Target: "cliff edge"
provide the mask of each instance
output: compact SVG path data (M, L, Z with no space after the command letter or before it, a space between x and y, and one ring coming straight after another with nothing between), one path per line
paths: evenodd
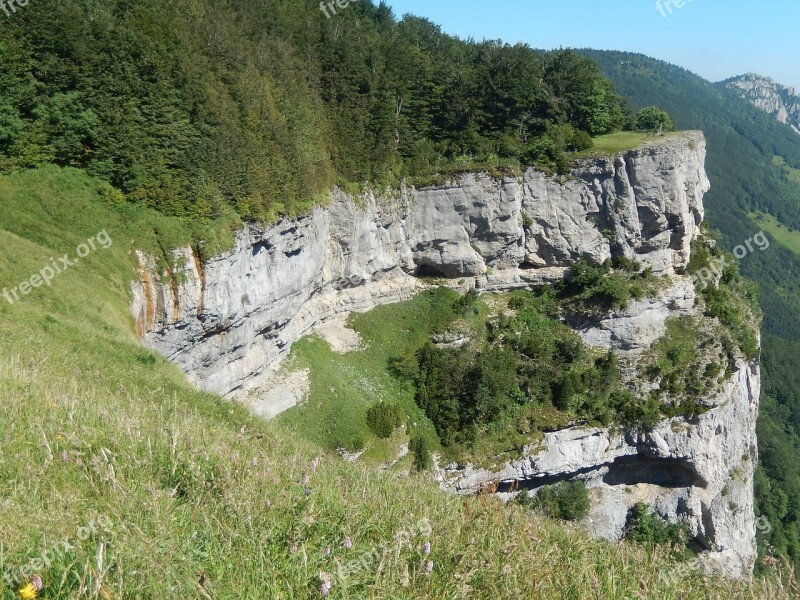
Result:
M392 194L355 197L334 190L329 204L295 220L285 219L266 228L251 224L238 234L234 250L202 264L192 247L175 250L173 268L160 273L153 258L140 254L139 280L134 284L132 310L143 342L172 359L199 387L232 397L258 393L295 342L336 317L408 298L425 285L419 276L433 276L465 289L473 287L488 292L524 288L559 280L579 258L599 262L621 256L637 260L668 281L660 298L634 301L628 308L578 329L588 345L624 354L631 374L643 353L665 333L670 316L697 316L695 287L684 273L704 215L702 198L710 186L704 170L705 139L698 131L655 140L618 155L577 160L569 177L554 178L534 169L498 180L484 174L466 174L447 184L419 189L404 188ZM575 427L547 434L543 443L525 449L525 457L496 469L479 469L471 465L446 465L438 471L443 488L460 493L473 493L488 483L532 489L555 481L581 479L593 490L593 508L586 526L598 536L620 539L629 507L643 501L666 518L683 521L717 567L735 577L751 569L756 555L752 483L757 454L755 434L760 375L758 362L740 359L729 376L703 403L709 410L700 416L670 418L648 433L622 432L607 428ZM273 407L272 415L291 406L290 402Z

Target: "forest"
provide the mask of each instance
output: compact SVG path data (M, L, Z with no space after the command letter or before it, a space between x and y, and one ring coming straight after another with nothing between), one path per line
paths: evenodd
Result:
M409 16L398 21L386 5L360 0L328 20L313 0L246 0L212 5L202 0L163 2L152 0L39 0L0 25L0 171L30 168L46 163L77 167L112 184L131 202L143 203L166 214L212 219L234 212L245 219L264 220L300 211L318 201L334 184L396 185L401 178L481 165L496 169L513 168L521 163L563 164L563 152L591 146L590 136L607 133L631 123L629 110L593 61L570 50L543 55L523 45L510 46L498 41L460 41L426 20Z

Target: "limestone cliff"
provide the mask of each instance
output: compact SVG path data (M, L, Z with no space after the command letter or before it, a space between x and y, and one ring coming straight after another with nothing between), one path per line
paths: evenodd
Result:
M664 333L668 316L693 313L695 300L693 284L679 273L689 262L691 245L703 218L702 198L709 185L704 171L705 141L701 133L691 132L660 138L619 155L579 160L569 177L555 179L533 169L499 180L480 174L465 175L449 183L422 189L404 188L391 195L354 198L336 190L327 205L295 220L284 220L267 227L249 226L238 235L234 250L202 265L191 248L177 249L171 273L156 273L152 258L140 254L140 276L134 287L133 313L144 342L174 360L200 387L229 396L257 393L295 341L334 318L409 297L421 287L418 275L436 275L460 286L495 292L558 280L578 258L601 261L622 254L652 267L655 274L671 278L661 298L635 302L626 311L583 326L580 331L588 344L629 354L629 364ZM640 498L668 518L685 520L699 540L719 557L733 575L749 569L755 556L752 479L756 456L755 427L759 388L759 365L741 363L715 397L705 400L711 411L696 419L667 421L650 434L619 433L605 429L570 429L548 434L543 445L527 449L526 458L491 472L456 464L441 472L444 488L471 493L487 481L532 487L561 479L584 478L595 491L596 501L590 528L601 536L618 539L627 509ZM273 414L292 405L290 401L265 412Z
M485 175L466 175L453 183L424 189L403 189L393 197L368 196L356 199L335 191L328 205L296 220L285 220L265 228L250 225L237 236L235 250L201 265L191 248L175 250L173 274L155 273L153 259L141 255L140 281L134 286L133 312L146 343L173 359L202 387L228 396L256 387L288 351L291 343L334 316L408 298L420 285L414 275L433 275L472 282L488 291L521 287L559 278L572 263L583 257L601 261L620 253L651 266L656 274L670 275L688 263L691 242L703 217L702 197L709 185L704 171L705 141L699 132L670 138L663 138L619 156L581 162L572 177L559 181L530 168L522 177L497 181Z
M758 108L774 116L780 122L788 125L800 136L800 98L794 88L781 85L770 78L751 73L728 80L725 84L743 98L749 101Z

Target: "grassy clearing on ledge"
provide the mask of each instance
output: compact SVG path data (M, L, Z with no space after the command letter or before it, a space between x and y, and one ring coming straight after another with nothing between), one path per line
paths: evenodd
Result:
M637 147L644 143L661 139L667 139L680 136L683 132L667 132L660 136L651 133L647 133L630 131L621 131L609 134L592 138L593 143L593 147L589 149L575 154L576 157L592 157L600 155L617 154Z
M704 579L695 574L664 583L659 576L677 567L661 552L589 540L584 534L486 498L459 498L442 494L433 482L414 476L403 479L350 464L276 425L253 419L242 407L192 389L177 368L137 343L128 311L127 284L133 274L130 237L118 236L112 249L61 275L51 288L40 288L12 306L0 301L0 572L12 578L22 567L24 578L40 573L44 584L41 599L122 598L307 599L317 597L321 572L332 575L331 598L543 598L650 598L669 599L790 598L777 583L735 583ZM72 189L73 175L48 173L0 178L0 287L18 284L54 252L69 252L76 242L113 223L117 213L104 206L91 187ZM17 598L16 588L0 578L0 598ZM423 556L423 543L431 542L431 555ZM47 551L46 561L30 565ZM350 575L338 577L340 566Z
M308 401L277 418L280 424L330 450L340 447L356 450L375 439L366 426L365 417L368 407L382 401L399 403L409 417L415 433L423 435L435 447L439 446L436 432L414 400L414 389L411 382L394 376L389 369L390 361L415 349L427 340L435 328L448 326L454 317L451 307L458 294L452 290L438 288L417 295L411 300L393 305L378 307L368 313L351 315L348 325L360 334L364 346L362 350L341 354L332 351L327 343L315 336L304 338L294 345L288 369L310 369L311 389Z

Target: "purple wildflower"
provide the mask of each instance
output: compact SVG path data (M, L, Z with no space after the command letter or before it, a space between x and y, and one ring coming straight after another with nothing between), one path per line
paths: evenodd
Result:
M310 479L308 473L304 471L302 474L300 483L304 485L308 484Z
M329 592L330 594L331 586L330 575L324 572L320 574L320 586L319 590L322 597L328 596Z
M39 574L35 574L31 579L31 583L34 587L37 592L41 590L43 587L43 582L41 577Z
M433 571L434 565L433 561L428 560L424 567L425 574L426 573L430 573Z
M320 458L316 457L311 461L311 466L312 472L315 472L318 467L319 463L319 459Z
M423 554L426 556L430 554L431 550L431 546L430 542L426 542L423 547Z
M353 547L353 543L350 537L346 537L343 541L342 543L342 547L346 549L350 549Z

